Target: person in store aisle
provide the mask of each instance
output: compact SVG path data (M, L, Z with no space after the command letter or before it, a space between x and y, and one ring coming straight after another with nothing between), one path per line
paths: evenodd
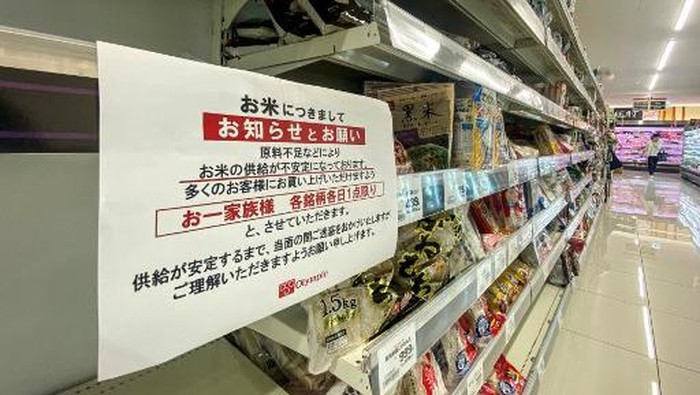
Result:
M652 179L656 171L659 160L659 153L662 152L663 148L659 134L654 134L649 142L646 146L644 152L647 157L647 162L649 174Z

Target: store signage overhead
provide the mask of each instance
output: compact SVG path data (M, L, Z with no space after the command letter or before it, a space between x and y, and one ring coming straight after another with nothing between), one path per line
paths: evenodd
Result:
M616 120L620 121L629 120L642 120L643 114L643 110L632 108L614 108L614 112Z
M391 114L386 103L364 97L255 74L98 42L100 106L100 190L98 284L99 296L99 380L104 380L156 365L316 294L394 255L397 235L396 174Z
M651 98L648 97L644 98L637 98L633 99L633 108L641 110L661 110L666 109L667 105L667 98Z

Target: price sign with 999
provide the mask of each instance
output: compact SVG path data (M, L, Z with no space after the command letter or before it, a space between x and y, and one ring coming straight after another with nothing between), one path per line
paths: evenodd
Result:
M404 374L410 370L417 362L416 335L416 330L415 323L410 323L389 339L377 352L378 366L378 374L379 394L387 394L398 382Z

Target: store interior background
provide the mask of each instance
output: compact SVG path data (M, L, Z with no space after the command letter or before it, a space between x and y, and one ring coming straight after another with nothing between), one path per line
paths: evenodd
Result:
M0 370L0 382L29 393L45 393L61 390L94 377L97 364L97 291L96 287L98 184L98 156L94 153L68 154L58 153L53 155L0 155L0 179L6 187L0 197L0 207L12 207L0 214L4 228L0 243L4 263L0 270L0 310L5 318L0 326L0 354L12 356L12 364ZM688 19L686 28L677 33L672 29L683 1L578 0L575 17L592 66L600 69L606 104L612 107L631 107L633 99L648 96L667 98L670 110L644 113L648 120L631 120L619 122L629 135L637 129L642 133L657 127L675 134L681 143L684 138L698 139L695 133L686 138L684 131L690 120L700 118L700 22L700 3ZM121 1L95 0L3 0L0 5L0 25L29 30L87 41L103 40L194 60L218 63L219 43L214 39L216 22L221 16L218 11L226 0L125 0ZM32 126L37 130L58 125L96 135L98 118L93 95L88 92L72 101L59 94L38 101L30 94L21 93L12 99L15 106L39 106L43 109ZM41 76L0 67L0 79L27 78L88 91L97 89L95 81L69 76ZM338 82L312 73L324 71L316 67L290 74L290 78L333 86ZM676 41L664 70L656 69L670 39ZM678 173L682 162L696 169L700 164L700 157L687 160L680 158L668 171ZM97 141L93 139L77 149L89 152ZM87 109L85 113L70 111L76 107ZM339 88L353 87L342 82Z

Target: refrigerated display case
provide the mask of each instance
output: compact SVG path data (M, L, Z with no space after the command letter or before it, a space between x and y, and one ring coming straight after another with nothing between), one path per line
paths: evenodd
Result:
M686 129L684 132L684 149L681 168L681 173L684 178L696 184L700 185L700 127L694 126Z
M647 159L644 153L644 149L650 140L652 135L659 134L665 151L668 153L668 160L659 164L659 171L677 171L682 161L683 151L683 128L678 127L662 126L648 127L650 126L643 126L639 127L616 127L615 131L617 138L616 154L618 157L628 169L641 169L646 168Z

